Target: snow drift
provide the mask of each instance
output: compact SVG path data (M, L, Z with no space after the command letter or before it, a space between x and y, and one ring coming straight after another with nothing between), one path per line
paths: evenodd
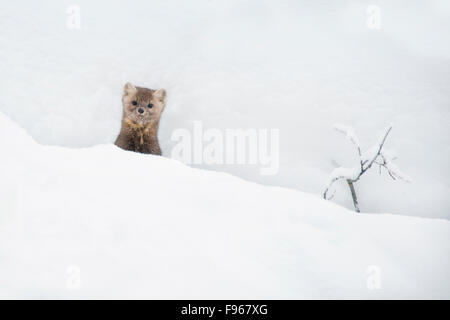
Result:
M110 144L80 149L73 149L40 145L8 118L0 112L0 298L417 298L450 298L449 272L450 268L450 222L446 220L406 217L387 214L374 215L358 214L312 195L297 191L247 182L227 174L191 168L174 160L124 151ZM373 268L379 271L379 289L368 286ZM77 288L70 285L71 270L77 270L79 279Z
M202 168L223 171L260 183L293 188L321 195L329 175L335 167L349 167L357 160L353 148L332 130L333 123L343 123L356 128L363 146L373 145L380 131L392 122L395 126L386 147L397 152L399 167L411 176L413 183L393 183L387 175L381 177L375 173L368 173L356 186L362 212L387 212L427 217L450 218L450 128L450 92L448 88L450 77L450 5L448 0L407 0L275 1L263 0L127 1L48 0L44 1L2 1L0 16L0 110L21 125L40 143L68 147L85 147L114 142L120 128L122 87L128 81L147 87L168 89L168 104L160 127L160 140L163 153L170 156L174 143L170 137L176 128L192 129L193 121L202 121L204 128L280 129L280 170L276 176L262 176L250 166L217 166L202 164ZM381 27L375 31L366 27L368 5L377 5L381 11ZM347 186L341 183L333 200L349 208L353 206ZM70 15L66 10L76 4L80 11L80 29L71 29L66 26Z

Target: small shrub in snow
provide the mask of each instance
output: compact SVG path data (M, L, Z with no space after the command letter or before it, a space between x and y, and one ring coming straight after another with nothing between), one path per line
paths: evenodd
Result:
M340 167L333 170L329 177L326 188L323 194L324 199L330 199L334 196L328 197L329 190L334 183L339 180L344 179L346 180L351 192L354 206L356 211L360 213L356 192L353 184L358 181L364 173L368 171L374 164L378 165L381 173L381 169L385 168L391 178L395 180L400 179L408 182L412 181L409 177L400 171L400 170L392 161L396 159L389 150L383 149L387 137L392 129L392 126L388 127L378 143L370 148L366 152L362 152L360 147L359 140L354 131L351 127L345 126L340 124L336 124L332 127L337 131L345 134L347 139L356 147L359 158L359 165L352 168L346 168Z

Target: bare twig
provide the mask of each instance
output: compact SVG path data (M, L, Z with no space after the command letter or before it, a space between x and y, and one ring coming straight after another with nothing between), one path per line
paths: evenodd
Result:
M351 170L343 168L338 168L333 171L332 176L323 194L324 199L327 199L327 195L332 185L337 181L345 178L350 189L355 209L355 211L360 212L359 205L354 187L354 183L358 181L364 173L371 168L373 164L378 165L381 173L381 167L384 167L387 171L390 177L395 180L400 179L407 181L411 180L407 176L400 172L398 168L391 162L396 157L391 157L388 152L383 153L382 149L391 130L392 130L392 125L387 129L381 141L376 148L376 152L371 159L364 159L358 140L352 129L348 127L340 125L335 125L336 130L346 134L348 139L356 146L360 160L359 169L355 168ZM328 200L332 198L331 196Z
M353 183L353 181L348 179L347 182L351 191L351 195L352 195L353 202L355 209L355 211L359 213L360 211L358 202L356 194Z
M353 179L353 183L354 182L358 181L361 176L369 169L370 169L373 164L380 155L382 149L387 137L390 132L392 128L392 127L393 126L389 127L383 138L381 143L379 145L378 150L374 157L373 158L365 168L362 167L361 171L356 178L357 179Z
M329 190L329 189L333 183L341 179L343 179L346 177L344 176L339 176L334 178L330 181L329 185L324 192L323 197L327 200L331 200L332 198L333 197L335 192L333 193L332 197L331 197L327 199L327 194Z

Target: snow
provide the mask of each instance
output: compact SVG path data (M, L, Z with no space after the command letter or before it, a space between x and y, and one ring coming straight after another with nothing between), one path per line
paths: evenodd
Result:
M313 195L290 189L260 185L227 174L191 168L180 162L162 157L127 152L110 144L78 149L40 145L8 117L0 113L0 150L8 150L1 157L0 246L0 298L243 298L446 298L450 298L450 285L448 275L450 268L449 221L387 214L358 214ZM373 272L378 272L380 281L372 281Z
M340 2L240 0L150 1L18 0L1 3L0 27L0 298L450 298L450 165L450 90L450 6L448 0L372 1L345 0ZM205 130L253 129L280 132L278 173L264 176L263 169L253 164L220 165L203 163L188 166L170 158L177 143L170 137L179 128L191 131L199 122ZM167 89L168 101L158 133L164 158L121 151L112 144L120 130L122 88L127 81L140 86ZM345 123L347 137L361 146L375 145L387 125L394 125L383 149L390 171L412 183L397 182L373 168L355 186L362 214L355 214L346 181L334 183L335 195L329 202L321 198L330 173L348 175L359 158L354 146L333 131L333 123ZM375 30L366 26L368 5L380 7L381 27ZM68 16L80 9L80 29L68 28ZM381 271L381 288L369 289L373 271ZM363 159L376 154L376 147L361 155ZM73 286L80 272L81 287Z
M333 169L333 170L329 176L325 189L330 189L335 182L341 179L350 180L354 180L359 176L357 175L361 172L361 168L360 166L356 166L352 168L349 168L340 167ZM333 192L333 198L335 193L336 192ZM328 196L325 198L330 199Z
M353 143L357 149L359 154L357 155L361 156L361 149L359 140L356 134L353 129L351 127L340 124L334 124L333 127L336 131L343 133L346 135L346 139Z
M343 123L354 128L364 146L375 144L374 137L392 121L395 129L386 146L398 154L398 166L412 177L413 183L395 183L387 176L380 178L376 172L370 173L356 185L362 211L374 213L387 212L414 216L450 218L450 130L450 93L448 86L450 75L450 6L447 0L417 1L355 1L323 2L288 0L282 3L270 1L237 1L197 0L189 3L180 0L160 1L86 1L50 0L35 2L19 0L2 2L0 34L0 110L19 123L40 143L76 148L112 143L120 130L122 87L127 81L152 88L164 87L168 93L168 105L162 119L160 137L163 154L169 158L176 142L171 140L172 132L180 127L192 131L194 121L201 121L204 128L229 129L280 129L280 169L276 175L264 177L254 165L215 165L204 163L195 167L227 172L255 182L298 189L320 195L329 174L335 167L350 167L354 162L354 149L333 133L332 124ZM366 28L368 5L378 6L381 14L380 30ZM68 7L79 5L81 29L67 29ZM338 191L334 201L351 209L352 202L345 183L337 183Z

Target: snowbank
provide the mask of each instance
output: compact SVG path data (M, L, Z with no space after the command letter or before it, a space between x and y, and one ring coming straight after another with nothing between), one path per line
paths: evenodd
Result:
M450 33L449 2L445 0L421 1L306 1L290 0L281 2L254 0L139 1L80 1L58 0L37 1L15 0L2 3L0 33L0 110L22 125L39 143L69 147L85 147L113 142L119 131L121 112L120 97L124 83L130 81L142 86L167 88L169 101L160 128L161 148L168 157L175 143L170 137L175 128L191 129L194 121L202 121L204 128L280 129L280 171L274 176L262 176L251 166L217 166L202 164L201 168L223 171L260 183L293 188L317 194L323 193L328 176L335 167L352 167L356 156L351 146L332 131L335 122L351 125L358 133L363 146L372 145L381 130L391 123L395 125L386 147L397 151L399 168L411 176L414 183L393 183L387 175L368 174L356 185L362 212L388 212L429 217L450 218L450 168L447 163L450 156L450 93L448 89L450 74ZM381 11L381 27L375 30L366 27L368 5L377 5ZM351 196L343 182L333 200L352 209ZM79 5L80 29L67 28L72 5Z
M245 181L227 174L195 169L170 159L127 152L108 144L90 148L72 149L39 145L24 131L0 112L0 298L450 298L449 272L450 268L450 221L384 214L377 215L357 214L313 195L282 188L265 186Z

